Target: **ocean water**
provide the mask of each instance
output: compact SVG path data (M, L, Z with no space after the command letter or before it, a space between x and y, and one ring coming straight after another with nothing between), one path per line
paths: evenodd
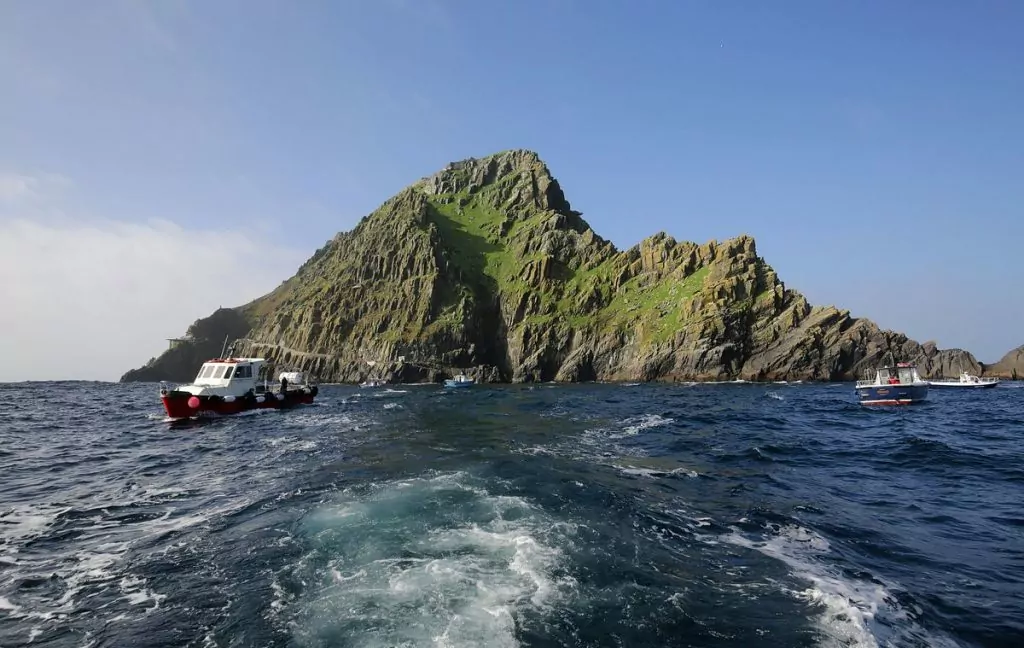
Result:
M432 385L371 389L325 386L315 406L183 424L164 421L154 385L41 383L0 386L0 646L288 646L293 647L486 646L1024 646L1024 389L1014 382L980 393L933 393L927 405L871 409L856 404L852 385L667 385L481 386L453 393Z

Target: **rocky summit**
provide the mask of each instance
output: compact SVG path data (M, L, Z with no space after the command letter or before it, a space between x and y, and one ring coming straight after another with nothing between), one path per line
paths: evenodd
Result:
M238 339L236 354L270 357L278 366L307 370L323 381L354 382L370 378L398 381L435 381L461 371L484 381L540 381L849 380L873 371L877 363L915 361L925 376L957 375L961 369L983 374L984 368L970 353L919 343L831 306L813 306L799 293L787 287L759 255L750 236L702 244L679 241L661 232L622 252L596 234L571 205L545 164L533 151L517 150L455 163L401 191L349 231L335 236L274 291L255 301L195 322L189 340L121 380L191 380L202 360L217 353L225 335Z

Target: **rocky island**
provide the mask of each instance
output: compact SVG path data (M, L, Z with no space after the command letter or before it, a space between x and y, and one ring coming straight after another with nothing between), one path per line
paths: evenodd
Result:
M196 321L184 342L122 377L122 381L191 380L202 360L219 354L225 336L237 340L236 354L269 357L279 366L305 370L328 382L357 382L369 377L401 382L436 381L460 371L489 382L569 381L850 380L893 358L917 363L923 376L958 375L961 368L981 375L986 369L966 350L939 350L934 343L920 343L832 306L813 306L798 292L788 288L757 252L754 239L744 235L723 242L691 243L659 233L622 252L600 237L570 205L545 163L532 151L516 150L451 164L399 192L349 231L333 237L274 291L250 303ZM1024 347L993 367L1004 377L1024 368Z

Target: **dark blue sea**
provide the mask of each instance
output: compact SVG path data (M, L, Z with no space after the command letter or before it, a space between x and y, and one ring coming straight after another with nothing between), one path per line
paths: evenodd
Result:
M393 646L766 646L1024 646L1024 390L1016 382L972 393L933 391L926 405L871 410L856 403L852 385L669 385L483 386L451 392L436 386L323 387L316 405L180 425L164 420L155 385L38 383L0 386L0 646L388 647Z

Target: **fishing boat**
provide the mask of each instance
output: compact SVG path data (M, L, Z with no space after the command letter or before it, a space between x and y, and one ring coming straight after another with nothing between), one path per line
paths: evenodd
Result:
M949 388L965 388L969 389L990 388L994 387L1000 383L1000 380L996 378L982 378L976 375L961 371L960 375L958 379L929 381L930 387Z
M475 384L475 380L463 374L459 374L452 379L446 379L444 385L448 388L464 388L469 387Z
M877 369L873 379L861 380L857 381L855 389L861 404L868 405L908 405L922 402L927 399L929 383L921 378L915 366L909 363L898 363L894 366L887 366Z
M201 367L193 383L173 386L161 382L160 396L168 416L173 419L179 419L213 415L230 415L249 410L271 408L281 409L303 404L311 404L318 393L317 385L309 382L303 372L281 372L276 385L268 382L266 359L225 357L208 360Z
M369 379L359 384L360 388L370 388L382 386L386 383L383 381L373 379Z

